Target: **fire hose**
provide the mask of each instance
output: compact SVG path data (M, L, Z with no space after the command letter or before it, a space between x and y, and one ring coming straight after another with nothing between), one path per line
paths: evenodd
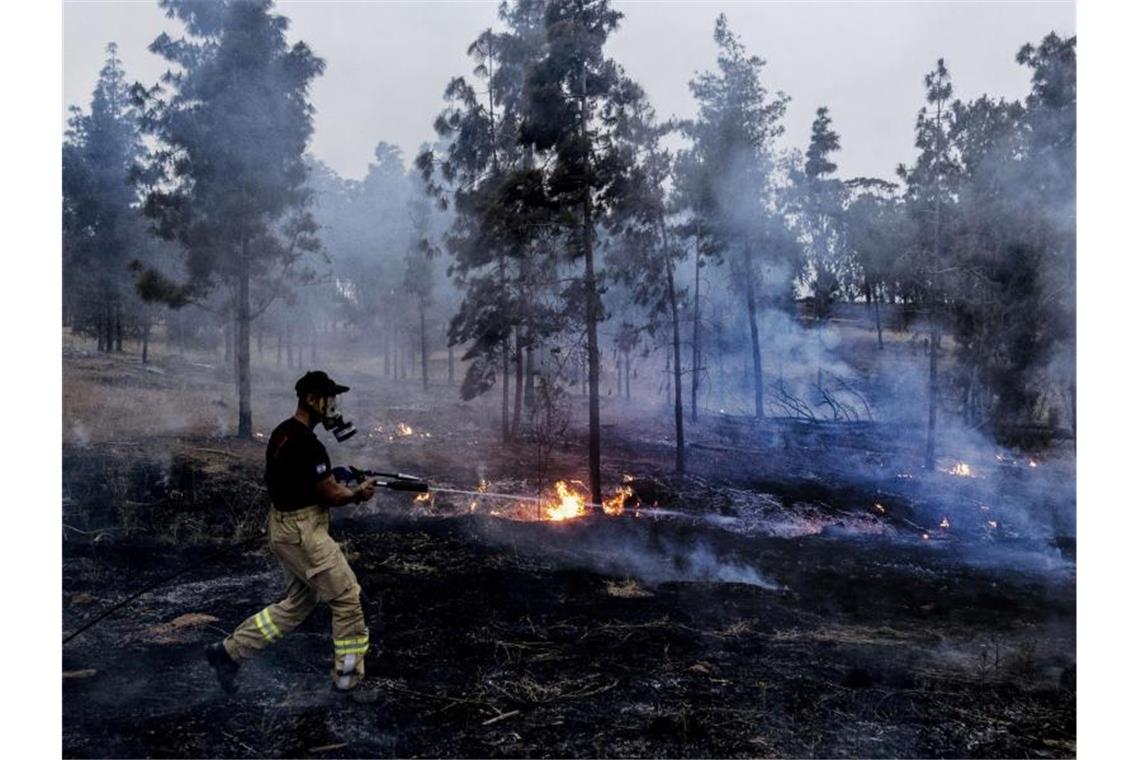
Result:
M205 557L180 567L177 571L160 578L97 614L63 639L64 645L91 628L112 614L146 594L174 580L190 571L222 557L228 553L236 551L265 540L265 536L259 534L238 543L226 546L209 553ZM429 488L427 483L415 476L398 473L389 473L338 467L333 470L334 477L341 482L371 480L375 486L397 491L414 492L427 492Z
M547 499L518 495L433 487L420 477L403 473L394 473L347 467L337 467L331 472L334 478L343 484L371 482L373 486L401 492L424 493L442 493L537 503L547 503ZM243 549L265 539L264 535L259 534L238 543L224 547L209 553L203 558L182 566L175 572L162 577L96 615L64 638L62 644L66 644L109 616L142 596L199 567L220 558L230 552ZM692 517L683 513L657 509L650 509L643 512L665 516ZM585 503L584 507L597 511L603 508L602 504Z

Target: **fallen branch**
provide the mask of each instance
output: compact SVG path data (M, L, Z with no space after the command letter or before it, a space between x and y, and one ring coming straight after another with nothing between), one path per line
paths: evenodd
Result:
M241 458L241 455L236 453L224 450L210 448L196 447L187 447L188 450L195 451L218 454L235 458Z
M314 747L307 750L309 753L314 753L330 751L343 748L349 745L346 743L337 743L335 744L323 745L318 747Z
M516 709L508 712L502 713L482 722L481 726L488 726L498 722L512 717L519 714L521 711Z

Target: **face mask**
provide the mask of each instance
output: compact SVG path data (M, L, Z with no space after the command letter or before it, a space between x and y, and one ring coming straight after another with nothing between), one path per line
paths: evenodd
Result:
M354 436L357 432L353 423L344 419L342 413L338 410L335 397L330 397L326 399L324 414L322 418L322 424L324 428L332 433L338 442L343 442Z

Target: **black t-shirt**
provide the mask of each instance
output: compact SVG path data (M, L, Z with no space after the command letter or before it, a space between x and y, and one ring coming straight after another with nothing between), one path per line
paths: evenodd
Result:
M273 432L268 443L266 457L266 481L272 503L278 511L291 511L317 504L316 484L331 474L331 463L324 447L313 432L305 425L294 418L289 418L280 424Z

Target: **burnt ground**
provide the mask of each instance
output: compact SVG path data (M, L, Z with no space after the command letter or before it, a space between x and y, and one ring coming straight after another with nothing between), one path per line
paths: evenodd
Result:
M239 694L224 696L202 657L202 649L280 593L279 574L259 538L266 504L259 477L261 445L220 437L189 424L179 433L114 431L100 440L64 438L63 634L67 635L119 600L179 571L183 571L63 646L63 753L67 757L452 756L848 756L1062 757L1075 755L1075 571L1069 518L1072 472L1055 453L1031 471L1022 452L974 466L974 477L920 472L915 441L885 426L763 425L716 417L692 429L691 476L673 479L667 427L621 425L606 429L605 463L613 484L629 472L638 503L685 514L594 516L564 523L528 522L491 516L494 506L438 499L424 507L390 494L368 511L335 513L334 535L345 544L362 585L373 641L367 692L352 700L330 690L329 612L321 607L300 629L243 669ZM527 490L531 451L494 445L494 418L485 409L425 398L395 401L382 390L363 395L361 423L387 431L397 418L430 433L387 440L384 434L329 452L424 474L439 485L466 489L484 477L492 490ZM583 449L574 439L559 447L549 468L579 478ZM169 390L170 376L138 376L151 393ZM177 388L197 393L193 374Z

